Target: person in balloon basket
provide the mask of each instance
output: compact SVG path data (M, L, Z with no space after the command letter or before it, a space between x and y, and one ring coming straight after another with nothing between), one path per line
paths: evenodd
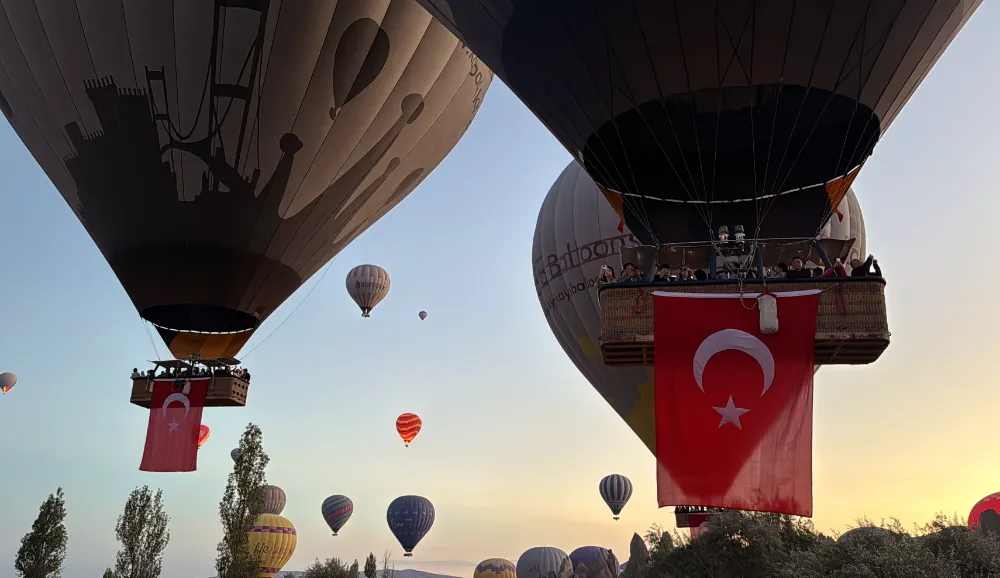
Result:
M877 260L872 255L868 255L867 260L863 262L857 258L853 259L850 263L852 268L851 275L853 277L863 277L867 276L882 277L882 273ZM870 271L874 266L874 272Z

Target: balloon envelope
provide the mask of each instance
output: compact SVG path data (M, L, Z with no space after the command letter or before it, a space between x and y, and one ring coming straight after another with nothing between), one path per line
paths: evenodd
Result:
M109 4L103 0L79 0L67 6L27 0L20 11L5 13L0 36L0 110L85 227L143 318L154 324L177 358L197 351L207 358L235 354L260 324L299 286L362 232L406 197L456 145L475 115L493 75L470 56L458 40L413 0L296 2L185 2L153 0ZM60 39L43 47L17 40L48 36Z
M632 494L633 489L631 481L626 477L619 474L613 474L604 477L599 484L599 491L601 496L609 507L617 521L618 516L629 500Z
M595 183L576 161L568 164L551 187L540 208L534 235L532 258L535 285L541 307L551 330L566 354L595 389L655 455L655 424L653 412L653 367L606 367L600 349L601 324L597 282L602 266L610 266L617 275L621 273L620 249L639 245L639 241L601 196ZM865 255L865 228L861 208L852 189L838 208L842 221L835 213L821 234L838 239L857 239L851 254Z
M608 549L597 546L583 546L570 553L569 557L575 570L580 563L584 563L589 571L593 571L599 562L600 551L603 551L605 556L609 559L609 570L612 570L612 576L617 576L619 569L619 565L617 557Z
M516 578L516 566L512 561L501 558L491 558L482 561L475 567L473 578Z
M249 548L252 554L260 559L260 578L271 578L277 574L293 555L297 542L296 530L290 521L279 515L265 513L259 516L249 535Z
M197 447L202 447L209 437L211 433L210 428L206 425L202 424L199 430L199 434L197 443Z
M230 453L231 459L235 462L237 461L240 456L241 456L242 452L240 448L234 448Z
M14 374L9 372L0 373L0 393L5 394L16 385L17 381L17 376Z
M412 551L426 534L430 531L435 519L435 510L433 504L424 497L412 495L398 497L392 501L387 510L387 522L391 531L404 549L406 556L412 556Z
M325 499L321 508L322 515L335 536L351 517L354 507L352 500L346 496L340 495L334 495Z
M815 0L804 11L798 2L776 2L660 0L560 0L542 1L420 0L435 16L458 35L534 113L598 183L611 192L632 231L645 242L710 241L720 225L743 224L759 238L811 238L841 198L878 141L981 0L897 0L874 3ZM759 221L758 207L766 206L767 218Z
M548 578L551 572L558 576L564 565L568 560L568 556L563 550L553 547L535 547L527 550L519 557L516 567L517 578Z
M982 527L994 532L1000 532L1000 492L985 497L975 504L970 513L968 519L968 524L970 528L974 529Z
M416 414L410 413L404 413L397 418L395 425L398 433L407 447L413 440L422 428L422 421Z
M273 485L264 485L264 503L263 512L267 514L280 515L286 504L286 494L281 488Z
M383 269L375 265L360 265L355 267L347 274L346 287L349 294L361 310L363 317L369 317L372 309L387 296L390 288L390 281L389 274Z
M418 315L421 320L425 320L426 319L428 314L427 313L426 311L420 311Z

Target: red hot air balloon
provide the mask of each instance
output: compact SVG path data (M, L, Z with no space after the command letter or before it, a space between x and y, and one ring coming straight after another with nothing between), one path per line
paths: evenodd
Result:
M396 427L397 431L407 447L419 432L422 426L422 421L416 414L410 413L404 413L399 416L396 421Z
M210 431L211 431L209 427L205 425L201 425L200 427L198 440L197 444L199 448L206 442L210 435Z
M981 528L992 531L1000 532L1000 492L997 492L983 498L975 504L970 513L968 519L968 524L971 529L975 530Z

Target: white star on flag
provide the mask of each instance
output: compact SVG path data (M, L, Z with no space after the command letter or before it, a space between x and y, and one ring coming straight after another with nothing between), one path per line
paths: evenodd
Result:
M179 423L175 421L177 420L173 420L167 425L170 427L170 431L172 432L177 430L179 426Z
M713 409L719 413L722 417L719 426L719 428L728 423L731 423L741 430L740 416L741 416L749 412L749 410L744 408L739 408L734 405L733 397L730 395L726 407L717 407L713 406Z

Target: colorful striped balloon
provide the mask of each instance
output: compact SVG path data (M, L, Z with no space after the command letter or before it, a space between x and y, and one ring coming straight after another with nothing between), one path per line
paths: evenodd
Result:
M512 561L500 558L490 558L479 563L475 569L473 578L516 578L516 566Z
M346 523L350 518L353 512L354 506L351 499L342 495L333 495L324 500L321 510L324 518L330 528L333 532L333 536L337 536L339 531Z
M211 432L210 428L206 425L202 424L199 430L199 434L197 444L198 448L202 447L209 437Z
M249 535L249 548L254 557L260 560L260 567L259 578L273 578L289 560L295 551L297 540L296 530L290 521L281 516L272 514L262 514L256 521Z
M599 485L600 494L611 510L615 520L619 520L619 514L631 497L633 489L631 481L626 477L619 474L613 474L607 476L602 479Z
M263 513L275 515L280 515L286 504L286 494L281 488L273 485L264 485L264 502Z
M421 430L422 425L422 421L416 414L410 413L404 413L397 418L396 423L396 427L397 431L407 447Z

